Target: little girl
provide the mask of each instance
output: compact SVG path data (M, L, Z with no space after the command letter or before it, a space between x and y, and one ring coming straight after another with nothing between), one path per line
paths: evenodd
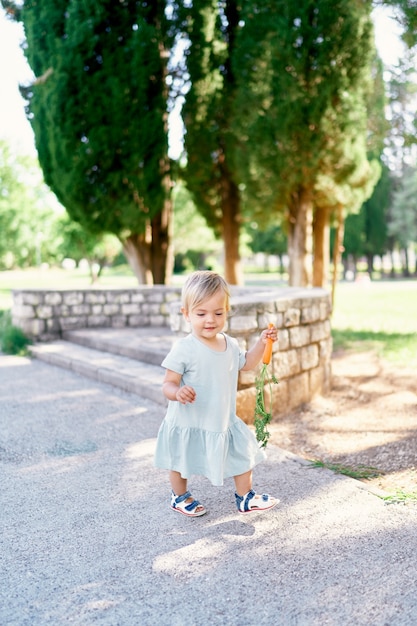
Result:
M191 517L196 517L206 514L206 508L187 491L187 480L193 474L205 475L214 485L222 485L224 478L234 476L236 491L235 495L238 511L243 513L270 509L279 501L268 494L258 495L252 490L252 468L265 458L265 453L259 446L253 433L236 414L236 394L239 369L246 370L253 369L261 360L267 338L277 341L277 331L275 327L262 332L256 344L246 353L242 352L236 340L222 332L226 322L230 296L227 284L222 277L212 271L197 271L188 277L182 291L182 313L191 326L191 334L178 340L162 363L166 370L162 391L169 401L167 412L159 430L155 456L156 467L170 470L171 496L171 509Z

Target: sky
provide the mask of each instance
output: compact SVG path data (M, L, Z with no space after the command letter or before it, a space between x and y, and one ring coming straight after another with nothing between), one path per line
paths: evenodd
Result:
M18 85L30 82L34 78L21 49L20 44L23 39L23 30L21 25L12 22L6 18L4 9L0 7L0 139L5 139L16 153L36 155L32 130L24 112L24 103L19 92ZM376 43L380 57L386 65L394 65L402 53L403 47L399 37L400 30L398 25L389 15L385 9L379 8L374 11L375 33ZM171 158L179 156L181 149L179 138L181 125L178 119L171 118Z

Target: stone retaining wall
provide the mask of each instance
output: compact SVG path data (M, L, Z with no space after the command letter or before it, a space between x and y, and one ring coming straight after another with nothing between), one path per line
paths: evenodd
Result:
M115 328L151 326L168 326L170 314L169 305L172 301L177 301L180 296L180 289L161 286L149 287L142 286L134 289L99 289L57 290L29 289L13 291L12 322L33 339L40 341L46 341L58 338L66 331L82 328L110 327Z
M277 415L306 403L319 393L326 393L330 387L332 342L330 321L331 305L329 293L322 289L285 288L281 289L232 288L231 313L228 322L228 333L237 338L242 348L247 350L255 342L261 330L273 321L278 329L279 340L274 345L271 370L280 382L273 386L273 413ZM179 335L188 332L187 324L181 314L179 304L180 288L160 286L149 287L142 286L134 289L54 290L13 290L12 321L34 340L45 341L59 338L64 331L78 328L168 326ZM253 415L255 400L254 384L256 372L244 371L239 374L238 413L248 423Z

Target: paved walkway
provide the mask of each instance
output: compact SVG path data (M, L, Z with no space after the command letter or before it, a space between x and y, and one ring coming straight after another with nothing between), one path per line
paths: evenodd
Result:
M86 625L121 626L239 626L280 625L390 626L417 625L417 506L389 505L354 480L307 467L306 463L276 447L268 447L268 461L255 469L255 486L281 497L282 505L264 514L239 515L234 507L233 482L229 479L222 488L213 487L202 477L191 482L192 492L203 501L210 513L191 521L168 508L169 490L166 473L154 468L152 462L156 434L163 415L163 406L36 360L0 355L0 622L2 626Z

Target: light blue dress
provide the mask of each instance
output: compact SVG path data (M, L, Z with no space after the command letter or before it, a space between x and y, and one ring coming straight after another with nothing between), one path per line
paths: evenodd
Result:
M162 366L182 375L181 384L192 386L196 392L196 400L191 404L185 404L175 401L169 401L167 412L159 430L154 461L156 467L179 472L183 478L189 479L193 473L207 477L214 485L222 485L224 478L242 474L250 470L266 457L251 430L236 414L236 396L238 377L238 370L244 366L246 357L240 349L236 340L226 335L226 349L222 352L214 351L191 334L186 337L178 340L162 363Z

